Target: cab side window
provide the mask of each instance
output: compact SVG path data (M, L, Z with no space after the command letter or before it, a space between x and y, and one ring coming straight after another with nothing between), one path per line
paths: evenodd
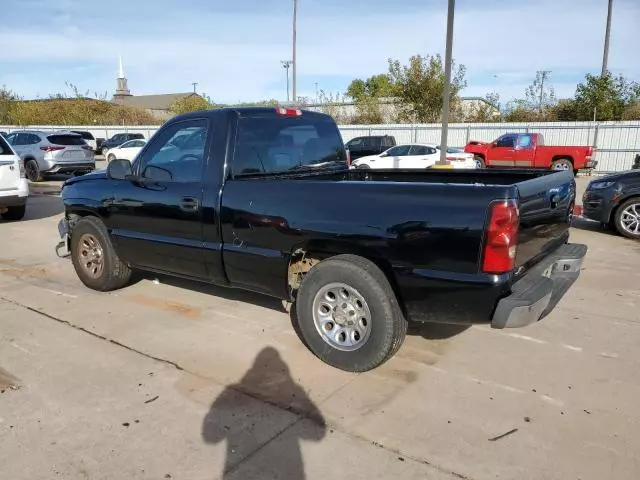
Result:
M509 135L504 135L497 140L497 147L504 147L513 148L515 145L516 135L508 134Z
M206 119L197 119L176 123L169 126L158 136L151 141L139 161L139 175L149 179L164 182L178 182L185 183L201 181L205 154L205 145L209 127Z

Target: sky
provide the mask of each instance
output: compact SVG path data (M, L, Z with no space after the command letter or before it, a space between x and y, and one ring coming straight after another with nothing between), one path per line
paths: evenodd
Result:
M84 92L113 95L118 71L118 55L122 55L125 75L133 95L185 92L193 89L192 82L197 82L197 92L207 94L218 104L286 97L286 73L280 62L291 58L292 0L3 0L0 40L0 83L27 99L58 93L72 93L64 84L69 81ZM462 96L483 96L490 92L498 93L502 102L523 96L525 88L534 80L537 70L551 70L549 80L559 98L573 97L575 86L588 73L600 73L608 0L458 0L456 4L453 53L455 62L466 65L467 84ZM315 99L317 90L342 94L353 79L387 72L387 58L396 58L406 63L411 55L444 54L447 0L299 0L297 55L298 95ZM614 0L609 63L609 70L640 82L640 51L637 47L640 0Z

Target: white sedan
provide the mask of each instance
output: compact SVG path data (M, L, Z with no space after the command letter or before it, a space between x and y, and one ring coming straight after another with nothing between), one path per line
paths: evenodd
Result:
M110 162L116 159L126 159L132 161L146 144L146 141L141 139L135 139L126 142L117 147L109 149L107 156L107 161Z
M354 160L353 167L361 169L411 169L420 168L424 169L432 167L439 158L439 153L434 146L415 144L407 144L405 145L397 145L377 155L366 156Z
M360 169L406 169L451 168L457 169L462 168L477 168L472 154L455 152L451 149L447 149L447 156L448 164L443 166L436 165L440 158L440 151L439 146L431 144L406 144L393 147L380 154L358 158L353 162L352 167Z

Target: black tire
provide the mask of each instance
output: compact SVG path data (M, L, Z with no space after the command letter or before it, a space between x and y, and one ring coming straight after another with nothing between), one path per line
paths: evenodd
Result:
M574 169L573 164L570 159L566 158L561 158L552 162L551 167L552 170L559 171L569 171L574 172Z
M476 155L475 154L474 159L476 163L476 168L482 169L486 168L486 165L483 158L480 156Z
M116 156L112 154L109 154L107 157L107 161L110 162L111 162L116 159Z
M83 218L74 225L72 232L70 246L73 265L78 276L85 286L98 291L111 291L124 287L129 283L132 273L131 269L120 260L112 244L105 226L100 219L90 216ZM82 264L81 259L81 240L86 236L94 239L102 250L102 260L103 264L101 272L97 277L92 277Z
M26 211L26 205L22 205L20 206L16 206L8 207L8 211L2 214L2 219L10 221L17 221L22 220L25 215Z
M39 166L35 159L30 159L25 162L25 175L28 180L32 182L39 182L43 180L43 176Z
M102 155L106 157L108 150L108 148L106 147L102 147L101 150Z
M370 168L370 166L366 164L361 164L356 167L356 169L365 170L371 169Z
M628 217L628 213L624 213L628 208L634 209L640 216L640 197L634 197L622 203L616 210L614 221L614 226L618 233L628 238L636 240L640 240L640 225L636 223L638 231L638 233L631 232L623 225L623 221ZM640 217L636 217L636 221L640 223Z
M331 366L350 372L363 372L376 368L392 357L403 343L407 330L408 323L404 317L395 294L383 272L371 261L355 255L338 255L318 263L306 275L298 292L295 305L298 331L307 347L320 359ZM321 335L314 322L313 304L317 293L324 287L335 282L343 283L356 290L365 301L371 314L370 331L368 339L357 350L343 351L329 344Z

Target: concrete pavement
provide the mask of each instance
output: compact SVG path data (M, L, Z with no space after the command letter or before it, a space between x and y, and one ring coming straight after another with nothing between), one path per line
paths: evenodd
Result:
M0 475L12 479L61 478L333 478L602 479L636 479L640 470L637 400L640 396L639 309L640 245L579 221L572 240L589 244L590 251L581 277L555 311L541 323L524 329L497 332L483 326L466 329L431 327L413 331L396 357L374 372L354 376L328 367L311 355L299 341L280 302L252 294L152 276L116 293L101 294L88 290L77 280L70 261L55 257L56 223L62 209L58 198L44 195L32 197L25 222L0 224L0 382L19 384L0 395Z

